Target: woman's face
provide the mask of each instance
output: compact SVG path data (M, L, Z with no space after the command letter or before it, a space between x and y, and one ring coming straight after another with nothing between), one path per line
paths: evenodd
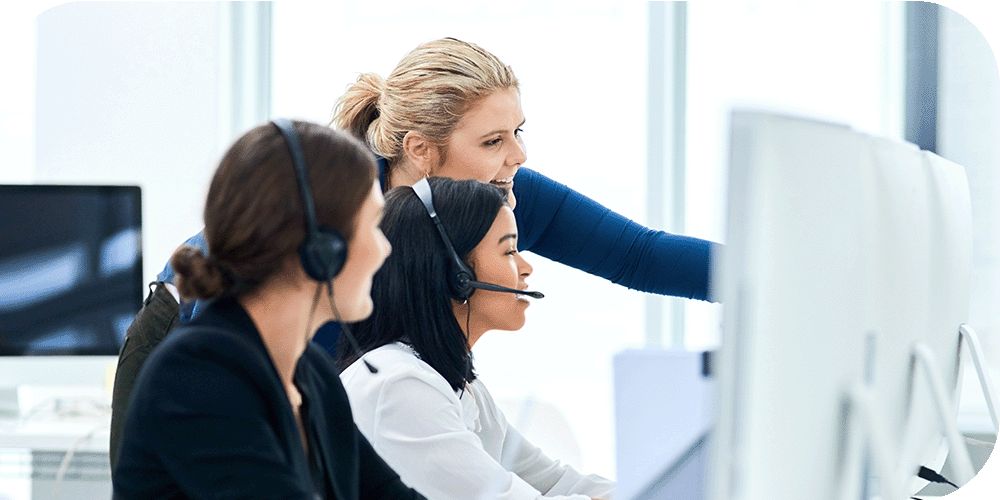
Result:
M519 93L514 87L494 92L473 105L462 117L448 140L443 161L432 171L431 175L462 179L473 179L494 184L508 191L512 190L514 173L526 159L526 152L520 133L525 120L521 107ZM515 202L512 191L508 199L513 208Z
M382 216L384 201L379 184L375 181L356 218L354 234L348 245L347 259L342 270L333 281L334 285L334 300L343 322L356 322L367 318L373 310L371 295L372 278L391 252L391 246L379 227Z
M477 280L526 291L528 286L525 280L532 272L532 267L517 251L517 227L512 209L504 205L498 214L487 234L470 253L468 261L476 275ZM469 325L470 347L482 333L489 330L504 330L511 331L521 329L525 322L525 312L530 302L522 296L510 293L476 290L465 305L456 305L455 312L461 326L465 327L466 307L471 307Z

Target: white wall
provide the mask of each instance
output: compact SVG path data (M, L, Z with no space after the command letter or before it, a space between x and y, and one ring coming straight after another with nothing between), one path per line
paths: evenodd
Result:
M4 15L0 17L0 58L0 70L4 76L0 81L0 148L5 158L0 164L0 183L30 183L34 173L34 123L35 69L35 19L38 12L42 10L41 6L31 5L35 8L25 6L15 7L5 6Z
M228 142L227 89L224 85L225 51L222 26L225 19L224 3L81 3L62 4L37 16L37 77L35 113L33 182L44 183L85 183L136 184L143 188L143 240L145 280L152 280L177 245L201 228L205 193L211 175Z

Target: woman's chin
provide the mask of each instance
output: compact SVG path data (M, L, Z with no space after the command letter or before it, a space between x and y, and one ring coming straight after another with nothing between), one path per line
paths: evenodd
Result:
M522 313L518 319L508 326L505 330L510 331L517 331L523 328L526 322L525 317Z
M354 323L362 321L368 318L372 313L374 308L373 303L370 297L366 297L361 301L353 305L353 306L340 311L342 315L340 321L347 323Z

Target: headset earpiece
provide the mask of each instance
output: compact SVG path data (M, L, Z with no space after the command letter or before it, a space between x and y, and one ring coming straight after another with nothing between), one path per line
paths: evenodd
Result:
M334 278L340 272L343 267L347 251L343 238L333 229L321 228L318 232L308 237L299 248L299 254L303 269L310 278L319 282L327 282Z
M306 236L299 248L300 261L304 272L313 280L319 282L330 282L342 269L347 257L347 245L345 239L335 230L318 226L312 194L308 179L308 173L301 145L291 120L280 118L272 121L286 142L291 156L303 206Z
M477 280L473 271L455 255L452 263L448 281L452 296L456 300L463 302L467 301L475 291L472 282Z

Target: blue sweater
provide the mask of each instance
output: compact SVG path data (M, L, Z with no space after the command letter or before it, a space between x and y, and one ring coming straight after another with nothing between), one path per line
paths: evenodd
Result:
M514 190L517 202L514 212L519 232L518 247L519 251L529 251L630 288L651 293L704 300L712 300L709 287L712 254L716 245L705 240L670 234L644 227L614 212L585 196L533 170L521 167L515 175ZM316 337L318 342L332 351L331 346L337 335L336 330L324 327ZM181 321L187 321L199 311L201 303L181 305ZM385 188L388 166L384 159L378 159L380 184ZM203 234L199 233L185 243L208 250ZM158 277L159 281L172 282L175 274L168 263Z

